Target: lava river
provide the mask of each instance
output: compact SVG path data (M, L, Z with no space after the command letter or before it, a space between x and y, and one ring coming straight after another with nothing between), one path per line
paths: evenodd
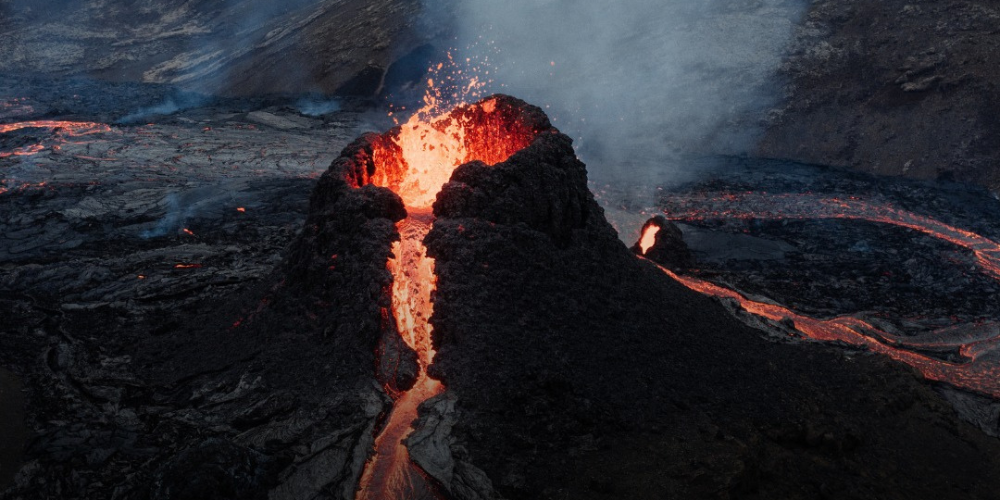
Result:
M411 460L403 440L412 432L411 423L416 419L418 405L445 390L443 385L426 374L434 356L429 319L433 313L433 294L435 287L434 260L428 256L423 241L435 221L431 207L438 193L457 167L474 159L493 166L530 144L536 133L522 124L516 108L500 98L490 98L471 105L459 106L449 113L433 114L434 105L432 101L406 123L381 137L373 151L374 172L369 175L366 182L391 189L400 196L407 210L407 217L396 225L401 238L393 247L393 256L386 265L393 275L392 312L397 328L407 345L417 353L420 366L418 378L411 389L401 392L388 390L394 401L392 412L376 440L374 457L367 465L361 479L357 499L414 499L439 497L433 484Z
M824 319L810 317L773 303L752 300L735 291L696 277L680 275L660 266L662 271L686 286L703 294L737 301L744 310L754 315L774 321L792 320L796 330L807 338L827 342L839 341L885 355L914 367L926 378L1000 398L1000 337L995 324L973 325L943 329L915 337L896 335L884 331L861 319L847 315ZM727 219L821 219L826 218L869 221L906 228L946 241L972 252L981 272L1000 282L1000 244L976 233L952 226L926 216L855 198L830 198L807 194L775 195L752 193L718 193L675 198L671 201L680 207L708 206L717 208L685 208L665 210L666 219L678 221L695 221ZM941 360L915 351L928 348L956 348L963 359L957 362ZM642 231L640 247L644 255L653 244L659 227L648 222Z

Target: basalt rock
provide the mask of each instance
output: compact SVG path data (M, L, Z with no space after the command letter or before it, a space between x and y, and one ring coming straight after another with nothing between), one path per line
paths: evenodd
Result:
M569 139L554 132L539 135L531 145L491 168L476 162L460 167L435 203L436 223L425 241L436 262L438 284L432 321L437 355L429 372L445 382L456 412L448 448L485 472L500 495L509 498L663 498L771 497L796 498L877 496L887 498L990 498L994 491L979 481L998 481L987 464L1000 445L958 419L941 398L908 371L880 358L813 344L775 344L763 339L764 333L740 324L717 302L685 288L651 264L639 260L618 239L587 189L585 167L575 158ZM426 425L442 421L439 399L422 408ZM976 464L961 472L955 463Z
M798 28L782 70L788 81L785 102L771 114L772 120L756 151L760 155L826 165L848 166L877 174L979 183L995 191L1000 187L1000 175L995 160L1000 151L1000 122L991 110L999 97L994 81L998 78L1000 39L992 22L1000 13L995 3L978 0L925 3L896 0L879 2L824 0L810 3L806 17Z

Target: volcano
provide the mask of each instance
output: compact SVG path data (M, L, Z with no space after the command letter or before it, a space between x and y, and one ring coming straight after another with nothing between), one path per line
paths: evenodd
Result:
M856 347L776 339L772 329L755 329L732 314L733 305L693 289L676 274L697 263L673 223L662 217L651 220L632 249L623 244L589 189L587 168L576 156L571 139L553 127L541 109L509 96L495 95L450 110L422 113L383 134L368 133L348 144L313 186L303 222L269 275L225 293L219 281L201 287L196 298L136 320L109 306L61 309L7 297L0 303L23 329L3 338L5 351L38 361L17 366L31 388L27 411L37 433L5 498L264 499L451 498L455 499L532 498L992 498L999 487L997 442L958 418L950 405L921 377L892 359ZM208 272L217 264L193 260L168 265L170 273ZM176 238L214 238L208 226L179 233ZM47 344L28 327L59 332L60 341ZM241 205L226 213L242 217L263 210ZM288 196L298 184L269 187Z

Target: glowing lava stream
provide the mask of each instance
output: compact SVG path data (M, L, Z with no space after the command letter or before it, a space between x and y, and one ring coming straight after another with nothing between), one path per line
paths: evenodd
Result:
M51 120L38 120L3 124L0 124L0 133L7 133L27 128L43 128L52 130L66 137L76 137L93 134L111 132L111 127L105 124L93 122L56 121ZM41 144L35 144L6 152L0 152L0 158L5 158L13 156L28 156L36 154L46 148Z
M735 291L692 276L681 276L657 264L660 270L689 288L705 295L737 301L748 313L774 321L791 320L796 330L808 338L825 342L839 341L856 346L860 346L905 363L917 369L925 378L982 393L1000 399L1000 335L928 342L926 335L911 339L886 332L860 319L850 316L841 316L824 320L801 315L779 305L752 300ZM679 221L718 219L816 219L829 218L863 220L904 227L945 240L974 252L978 263L986 274L1000 281L1000 244L982 236L927 217L886 206L873 204L857 199L822 198L809 195L772 195L748 193L740 195L727 194L706 198L713 201L744 202L753 206L754 210L729 209L722 211L691 210L665 213L668 219ZM907 349L951 347L956 349L966 359L961 362L942 361ZM641 245L645 254L647 238L655 238L654 225L644 231ZM933 333L945 333L946 328Z
M444 388L440 382L429 377L426 372L435 354L431 344L431 326L427 322L433 310L431 294L435 287L436 277L433 272L434 260L428 256L422 241L429 231L433 220L433 215L429 210L408 209L408 217L396 224L402 240L392 246L395 259L391 259L388 266L394 277L392 300L398 330L407 344L418 353L420 366L419 376L413 388L395 396L392 412L384 429L375 442L376 456L364 471L357 496L357 500L434 498L434 489L423 474L411 461L403 441L412 431L411 423L416 419L418 406L424 401L442 392Z
M392 308L398 331L408 345L418 354L420 371L414 387L402 393L390 393L394 400L392 412L375 444L376 453L365 469L356 496L357 500L434 498L438 496L432 483L410 459L407 448L400 442L412 432L411 423L416 419L418 405L445 390L443 384L428 377L426 370L434 358L429 320L433 312L432 294L436 287L433 258L428 257L423 241L431 228L434 218L431 208L439 192L458 166L474 159L492 165L502 162L531 143L537 132L523 121L508 99L495 97L470 105L462 105L447 113L434 114L435 99L425 98L427 106L399 128L385 135L373 147L372 156L375 168L366 182L391 189L401 197L408 216L397 224L401 240L393 246L394 257L386 265L393 275Z

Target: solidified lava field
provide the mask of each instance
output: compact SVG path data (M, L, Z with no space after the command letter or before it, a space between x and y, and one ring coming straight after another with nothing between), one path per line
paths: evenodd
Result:
M998 485L995 407L983 387L932 381L869 346L811 341L794 321L756 317L737 301L693 291L682 278L699 279L819 320L852 315L912 343L908 350L952 365L963 362L962 344L988 346L997 284L970 249L919 231L854 218L806 217L830 208L817 201L856 196L995 241L996 200L983 191L864 176L835 169L721 158L717 176L702 182L637 191L591 181L572 144L537 107L500 95L442 114L428 123L462 124L460 145L506 143L499 154L458 153L433 192L418 182L417 197L405 194L403 124L380 136L363 130L390 127L358 106L309 117L286 101L223 100L121 123L132 110L93 112L87 102L53 113L43 97L8 98L6 122L24 124L0 134L5 184L0 196L3 272L0 288L2 391L24 388L25 402L2 416L26 424L0 456L4 498L378 498L992 498ZM414 430L392 415L413 385L440 383L417 409ZM630 250L644 221L655 214L678 223L643 250ZM149 92L151 103L172 91L107 85L106 92ZM915 346L941 330L953 333L949 346ZM422 321L431 338L409 344L406 334ZM432 279L431 287L393 287L404 279ZM403 452L379 473L384 448ZM378 441L397 425L404 445Z

